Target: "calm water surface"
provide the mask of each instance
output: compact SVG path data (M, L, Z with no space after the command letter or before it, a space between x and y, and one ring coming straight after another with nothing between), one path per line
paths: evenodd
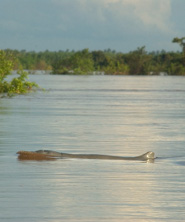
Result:
M6 98L0 98L0 221L15 222L44 221L48 222L73 221L185 221L185 77L153 76L149 77L127 76L64 76L38 75L29 77L45 88L45 92L41 91L24 96L18 96L10 99ZM92 153L128 156L136 156L151 150L159 157L154 163L130 161L90 160L69 159L53 161L18 161L15 153L19 150L34 151L39 149L49 149L63 152L93 154Z

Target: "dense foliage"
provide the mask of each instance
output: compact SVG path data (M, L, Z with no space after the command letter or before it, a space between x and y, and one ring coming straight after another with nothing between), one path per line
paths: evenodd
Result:
M48 51L40 52L27 52L24 50L20 51L14 50L6 50L6 52L11 52L18 60L17 67L20 63L24 69L29 70L50 70L54 74L89 74L94 73L117 74L144 75L165 73L171 75L185 75L185 37L181 38L175 37L172 42L180 45L182 49L182 52L167 52L163 50L155 52L147 52L144 47L137 48L137 49L128 53L123 53L110 50L110 49L102 51L101 50L95 51L90 51L86 49L79 51L70 51L68 50L64 51L52 52Z
M34 88L32 87L37 87L37 84L33 83L35 82L30 82L26 80L27 78L27 73L21 69L20 68L17 72L17 76L13 78L9 81L7 80L7 76L11 74L11 71L15 68L14 65L18 63L17 62L14 56L10 53L0 50L0 94L6 94L10 96L16 94L23 94L28 92L32 90Z

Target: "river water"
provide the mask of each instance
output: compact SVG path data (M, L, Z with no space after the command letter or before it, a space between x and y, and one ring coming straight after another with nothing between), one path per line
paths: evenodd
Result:
M28 95L0 99L0 222L31 222L90 221L185 221L185 77L157 76L84 76L34 75L29 77L45 89ZM152 163L136 161L63 159L53 161L19 161L16 154L18 150L34 151L40 149L48 149L61 152L92 154L104 154L126 156L136 156L152 150L158 158Z

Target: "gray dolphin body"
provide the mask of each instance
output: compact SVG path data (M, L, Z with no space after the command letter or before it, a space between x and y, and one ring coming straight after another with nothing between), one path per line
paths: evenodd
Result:
M54 157L63 158L72 158L89 159L96 159L113 160L137 160L142 161L153 160L155 159L155 155L154 152L150 151L142 155L133 157L129 157L115 156L108 155L90 154L74 154L62 153L49 150L38 150L34 152L47 155Z

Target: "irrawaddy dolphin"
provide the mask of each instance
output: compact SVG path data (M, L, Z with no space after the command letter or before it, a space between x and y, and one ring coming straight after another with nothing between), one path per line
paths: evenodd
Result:
M142 155L132 157L116 156L107 155L93 154L76 154L62 153L49 150L39 150L31 152L25 151L20 151L16 153L19 154L19 157L30 157L27 159L31 159L32 155L36 159L37 156L41 156L49 158L69 158L92 159L96 159L113 160L133 160L146 161L151 160L151 162L155 159L155 155L154 152L150 151Z

